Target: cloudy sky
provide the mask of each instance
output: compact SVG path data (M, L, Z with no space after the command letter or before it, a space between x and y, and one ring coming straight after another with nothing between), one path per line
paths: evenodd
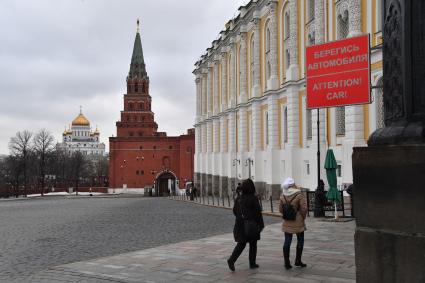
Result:
M122 95L126 89L125 80L129 67L136 28L137 17L141 19L141 34L147 71L150 78L150 94L153 99L153 109L160 131L167 131L169 136L182 134L193 125L195 109L195 85L192 71L198 58L218 35L228 20L236 15L238 7L248 1L242 0L38 0L0 0L0 154L9 154L8 141L18 131L29 130L34 132L45 127L59 140L64 129L78 114L80 104L92 127L98 126L101 132L101 139L107 144L108 137L116 134L115 124L123 107Z

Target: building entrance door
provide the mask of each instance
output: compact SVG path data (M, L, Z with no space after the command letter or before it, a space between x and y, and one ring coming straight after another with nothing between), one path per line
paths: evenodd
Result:
M168 196L171 194L175 194L176 186L176 179L174 175L172 173L168 172L164 172L158 176L156 180L156 195L159 196Z

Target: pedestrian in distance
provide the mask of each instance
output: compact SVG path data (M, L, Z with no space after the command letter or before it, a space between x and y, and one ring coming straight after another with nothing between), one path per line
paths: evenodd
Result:
M264 227L264 224L260 206L258 199L255 194L255 185L251 179L248 179L243 181L240 187L241 193L236 199L234 203L233 212L236 218L233 232L235 241L237 243L230 257L227 261L230 270L235 271L235 263L245 248L247 243L249 243L249 267L253 269L260 267L256 262L257 246L257 241L260 240L260 234Z
M286 178L281 186L283 192L280 199L279 210L282 215L283 221L282 226L282 230L284 233L284 243L283 247L284 263L285 268L288 269L292 268L290 261L290 248L293 236L296 233L297 239L295 266L300 267L306 267L307 265L303 263L301 259L304 245L304 232L306 229L305 220L307 213L307 206L306 197L301 193L300 189L296 186L293 178Z

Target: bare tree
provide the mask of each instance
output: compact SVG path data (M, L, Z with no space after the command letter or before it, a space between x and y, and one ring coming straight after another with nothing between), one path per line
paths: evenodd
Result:
M75 184L76 195L77 194L78 196L79 185L81 180L88 175L90 164L89 160L79 151L74 151L76 152L72 153L71 160L71 164L72 178Z
M32 150L31 145L31 139L33 135L30 131L25 130L23 131L17 132L15 136L11 138L9 144L9 148L11 155L17 157L20 162L21 163L24 177L24 195L27 196L27 178L28 158Z
M47 156L52 152L54 143L54 138L50 132L45 129L40 129L35 135L33 139L34 150L38 160L38 164L39 182L41 185L41 195L44 195L45 180L46 174L46 166Z

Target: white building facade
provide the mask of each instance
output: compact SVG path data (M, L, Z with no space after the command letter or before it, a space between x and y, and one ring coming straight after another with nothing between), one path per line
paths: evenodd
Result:
M92 131L89 120L84 116L81 109L79 115L73 120L70 128L66 129L63 133L63 141L57 145L57 147L71 153L78 151L82 152L83 155L94 156L105 155L105 144L100 142L100 133L96 126L95 131Z
M325 171L323 167L326 149L333 148L338 164L337 176L339 185L352 183L351 155L354 146L366 146L369 135L376 129L383 126L383 104L381 84L382 72L382 53L379 47L382 43L381 24L381 0L254 0L239 8L239 15L227 23L225 29L195 64L196 89L195 154L195 183L205 194L228 195L240 179L252 178L258 191L263 197L279 196L282 179L293 176L299 186L313 190L317 187L317 153L318 149L317 134L317 119L319 118L321 162L320 173L326 184ZM371 34L371 85L376 87L371 91L372 103L368 105L352 106L314 110L306 110L305 65L305 46L361 35Z

